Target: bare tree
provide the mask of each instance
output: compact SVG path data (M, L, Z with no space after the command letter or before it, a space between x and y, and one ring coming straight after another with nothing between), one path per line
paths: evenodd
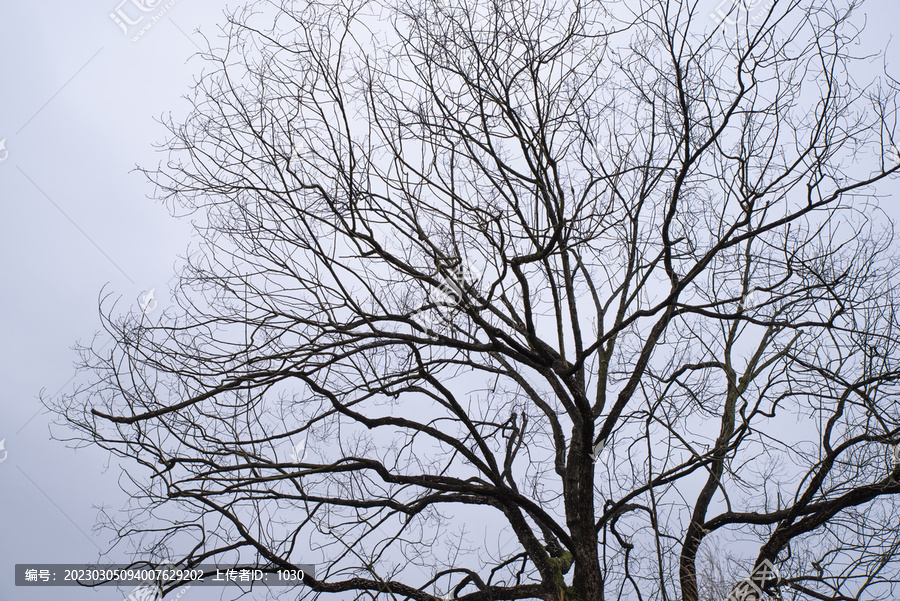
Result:
M195 88L188 117L169 122L168 161L147 173L176 213L193 213L200 243L185 260L173 308L156 319L101 303L114 351L82 350L90 383L51 403L77 435L126 459L135 502L125 523L110 521L139 551L191 566L216 559L279 569L321 558L296 595L338 599L503 600L698 599L698 586L719 595L768 561L780 571L758 581L766 593L794 599L893 599L900 581L896 508L900 472L890 446L900 442L897 259L889 220L877 204L880 185L897 176L897 82L886 74L859 83L872 58L851 56L859 35L856 2L737 4L716 23L703 3L410 0L404 3L344 0L335 2L259 3L233 15ZM698 582L697 556L704 549L727 549L729 582Z

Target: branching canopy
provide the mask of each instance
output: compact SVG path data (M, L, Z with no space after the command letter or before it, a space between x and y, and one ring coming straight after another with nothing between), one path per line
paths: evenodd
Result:
M896 307L898 267L890 221L879 209L878 195L897 174L897 82L887 74L859 83L872 58L852 56L858 36L855 3L783 0L768 4L741 2L718 24L703 2L549 2L541 0L325 0L255 4L231 16L191 97L191 114L169 125L168 161L147 172L175 213L192 213L200 243L186 257L172 307L161 315L121 314L104 301L105 331L116 341L111 352L83 349L90 384L50 403L79 436L127 460L135 504L111 523L142 552L189 565L219 561L277 568L315 562L297 598L498 600L705 599L716 573L743 576L769 560L781 575L761 582L767 592L797 599L894 599L900 581L896 508L900 473L890 446L900 442L900 319ZM725 549L713 571L697 565L704 549Z

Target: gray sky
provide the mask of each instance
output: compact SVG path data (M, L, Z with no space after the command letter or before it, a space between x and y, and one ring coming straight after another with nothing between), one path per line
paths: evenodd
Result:
M106 464L106 454L89 448L75 451L49 438L50 417L36 399L41 388L50 394L73 386L74 341L87 341L99 326L97 307L101 287L117 298L122 311L153 287L160 311L168 302L167 284L173 275L173 263L189 241L189 224L171 219L165 207L146 198L153 190L139 173L128 173L136 164L153 165L160 157L150 145L163 139L164 131L153 119L163 113L185 111L182 99L199 69L193 31L200 27L209 34L220 20L224 2L179 0L134 43L130 38L168 3L164 1L126 36L109 15L116 10L119 0L95 0L77 3L54 0L39 3L0 2L0 140L6 138L6 152L0 152L0 190L3 214L0 227L3 262L2 306L3 322L2 368L5 383L0 410L0 436L8 453L0 469L0 600L122 599L113 587L97 591L68 588L14 588L12 579L14 564L33 562L84 563L97 560L99 548L107 548L109 532L93 533L98 506L121 507L125 501L117 483L119 466ZM120 8L134 20L142 13L129 1ZM192 591L191 599L217 598L219 594Z
M162 158L151 146L166 134L153 118L172 111L176 119L188 106L179 96L186 94L202 63L191 57L202 43L194 32L198 27L209 36L216 35L224 4L208 0L178 0L134 43L130 38L171 0L163 2L126 36L109 15L118 7L131 17L140 14L130 0L120 6L117 0L18 2L0 0L0 140L5 139L6 151L0 150L0 242L3 270L0 304L3 338L0 361L5 382L0 404L0 440L5 440L6 455L0 455L0 515L0 600L122 599L115 589L14 588L12 579L14 563L85 563L97 560L99 550L108 548L108 532L94 533L98 506L120 509L125 501L117 483L119 464L107 465L107 454L91 449L72 450L49 437L50 418L36 399L42 388L50 395L73 387L73 343L88 340L99 326L97 305L101 287L117 298L122 312L152 288L160 311L168 304L168 284L174 275L173 265L190 240L189 223L172 219L164 207L146 198L153 190L140 174L128 172L137 164L151 166ZM896 20L896 0L872 0L867 6L868 23L860 53L883 47ZM900 53L895 42L887 52L894 76L900 73ZM191 592L188 599L218 598L218 588ZM900 215L889 198L883 204L894 218ZM713 12L721 2L709 0L706 12Z

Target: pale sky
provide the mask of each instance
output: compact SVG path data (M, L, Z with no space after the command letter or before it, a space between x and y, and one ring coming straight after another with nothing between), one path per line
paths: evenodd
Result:
M94 532L99 505L118 510L125 502L117 484L119 466L105 464L107 454L91 449L73 450L50 438L50 417L36 399L40 391L72 390L74 342L87 341L98 328L98 300L102 288L119 300L122 310L152 288L161 310L168 302L167 284L174 274L172 266L189 241L189 224L171 219L165 207L146 198L153 190L139 173L129 173L136 164L153 165L160 157L151 146L165 137L154 117L186 110L185 95L201 62L195 58L198 26L212 34L226 4L207 0L178 0L134 43L110 17L121 0L18 2L0 1L0 140L6 139L0 162L0 243L3 257L2 312L4 388L0 405L0 440L5 439L6 458L0 465L0 600L112 600L124 597L114 589L14 588L13 573L15 563L95 563L100 548L107 549L109 532ZM216 599L221 588L190 592L191 599ZM130 1L120 7L135 21L140 13ZM169 2L163 2L131 31L136 32Z

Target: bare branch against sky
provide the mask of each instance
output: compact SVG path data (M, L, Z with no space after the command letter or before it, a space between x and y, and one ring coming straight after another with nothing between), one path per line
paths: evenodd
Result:
M100 524L114 541L108 553L186 569L209 564L302 571L302 584L273 593L290 599L464 601L543 600L897 599L900 589L900 480L900 314L895 310L900 259L884 197L900 171L897 78L882 54L869 54L862 3L788 0L719 2L560 2L517 0L259 1L231 12L215 35L182 35L200 47L188 112L164 117L163 159L140 168L176 222L191 222L196 240L179 264L171 303L162 286L148 285L125 311L110 293L101 298L102 333L80 347L81 366L74 390L41 398L57 420L54 436L105 451L128 501L104 510ZM109 18L136 41L155 36L147 2L145 15L115 7ZM127 268L74 215L64 214L132 284ZM52 186L16 165L38 193L64 211ZM178 583L161 586L168 599L201 593ZM151 579L138 590L157 596L160 585Z

